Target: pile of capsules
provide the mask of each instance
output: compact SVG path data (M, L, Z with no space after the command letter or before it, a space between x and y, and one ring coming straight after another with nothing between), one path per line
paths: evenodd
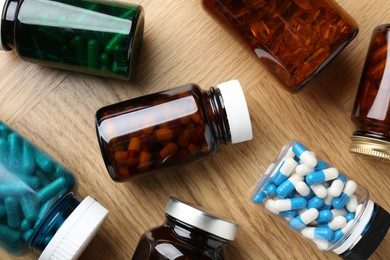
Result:
M301 232L304 237L311 239L315 242L320 249L325 250L337 243L353 226L355 217L359 216L361 212L363 204L359 204L358 197L355 193L358 187L356 182L347 179L345 175L339 172L336 168L329 166L323 161L317 161L315 154L307 149L300 142L294 142L292 146L288 149L285 157L281 159L274 172L268 175L264 175L252 198L253 202L257 204L264 203L265 207L271 212L279 215L287 219L291 228ZM271 165L270 169L275 166Z
M22 252L27 240L29 241L53 205L58 201L59 197L69 192L75 186L76 181L73 175L67 170L55 162L47 155L32 145L5 125L0 122L0 245L15 253Z

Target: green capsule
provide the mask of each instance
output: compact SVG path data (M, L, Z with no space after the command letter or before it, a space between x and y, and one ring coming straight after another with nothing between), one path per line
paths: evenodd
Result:
M5 240L7 240L13 242L17 242L21 237L21 232L17 231L19 230L14 230L10 228L9 227L4 225L0 225L0 239Z
M115 73L118 73L119 69L118 70L118 65L116 61L115 60L112 64L111 71Z
M136 14L137 10L133 9L130 9L128 10L121 15L119 16L122 18L134 17Z
M23 141L22 153L21 170L23 174L31 174L33 173L35 169L34 150L32 146L26 141Z
M86 65L87 57L87 50L86 45L84 39L79 36L76 36L71 42L71 46L75 49L77 58L80 65Z
M4 139L8 139L7 138L11 130L4 124L0 122L0 138Z
M99 44L97 40L93 39L88 41L88 67L92 68L96 68L98 67L99 53Z
M106 53L104 52L100 57L100 64L101 62L102 66L104 66L108 67L109 66L111 61L110 60L110 56Z
M21 158L22 150L22 139L17 133L13 132L9 134L8 139L9 148L8 152L8 158L9 168L11 171L18 172L20 171Z
M20 225L20 229L21 231L25 231L31 228L32 226L32 222L26 219L23 219Z
M121 47L120 45L116 45L115 47L114 45L113 52L114 58L118 65L122 65L122 66L127 64L126 52L125 48Z
M20 224L22 219L20 210L19 201L14 197L7 197L4 199L4 203L7 216L7 223L10 228L14 228L14 229L18 228Z
M52 172L55 168L55 164L53 160L47 155L44 153L38 150L35 150L35 161L39 168L48 173Z
M113 52L114 48L116 45L120 45L122 40L125 38L125 35L121 34L116 34L115 36L111 38L111 39L105 47L105 51L110 54L111 53Z
M46 186L49 185L52 181L46 173L41 170L37 170L36 173L37 178L38 176L39 181L42 186Z
M30 241L32 237L34 234L34 229L31 229L27 230L27 231L23 233L23 239L26 241Z
M65 178L63 177L61 177L57 179L50 184L40 190L37 194L37 198L39 202L44 202L58 194L62 189L66 188L67 183Z
M35 194L31 193L27 193L20 196L20 204L25 217L28 221L32 221L35 220L38 214L39 209L39 205L37 200Z
M50 44L53 44L60 45L64 44L64 35L48 28L46 27L38 27L38 32L40 33L40 37L50 42Z
M34 224L34 229L38 228L40 224L41 224L43 220L49 212L53 206L57 201L58 200L55 196L54 198L52 198L43 203L39 211L38 215Z

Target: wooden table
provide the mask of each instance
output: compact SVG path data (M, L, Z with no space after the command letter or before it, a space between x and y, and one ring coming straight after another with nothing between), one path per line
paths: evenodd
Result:
M358 22L360 31L356 39L301 93L293 95L285 91L251 51L230 35L203 10L199 0L178 1L174 0L154 1L131 0L144 6L146 14L146 24L143 48L135 81L129 82L109 79L58 70L24 62L12 52L1 52L0 67L0 118L72 170L80 181L78 191L80 198L90 194L110 210L109 216L81 259L130 259L141 235L148 228L159 225L164 221L164 209L169 195L200 205L209 210L239 223L240 227L236 240L225 249L232 259L339 259L334 253L324 253L266 213L265 209L252 203L250 199L251 193L258 180L284 144L291 139L299 139L319 155L330 162L369 190L373 200L389 211L390 207L390 163L351 154L348 150L351 134L355 128L350 119L351 112L364 60L373 28L377 25L389 22L390 4L388 0L365 1L337 0ZM254 137L252 141L235 145L220 145L216 154L207 160L156 174L134 182L116 183L111 180L105 169L96 138L94 116L96 110L105 105L191 82L197 83L205 89L231 79L239 79L245 91L253 123ZM388 235L371 259L390 259L390 235ZM20 258L10 257L2 251L0 259L36 259L32 254Z

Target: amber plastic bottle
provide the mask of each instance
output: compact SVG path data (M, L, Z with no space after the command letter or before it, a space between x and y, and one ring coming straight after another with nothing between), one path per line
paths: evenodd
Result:
M358 31L358 26L352 17L348 14L333 0L254 0L250 1L242 0L201 0L209 12L217 17L226 25L236 31L250 46L265 65L284 85L290 91L298 91L317 74L354 38Z
M206 260L224 260L223 250L226 244L230 241L234 240L238 227L234 222L224 220L207 213L183 202L175 198L171 197L165 210L166 220L164 224L146 231L140 239L132 259L137 260L172 259L176 259L197 260L201 259Z
M390 23L376 27L373 33L369 50L367 55L358 90L352 115L352 118L357 128L352 137L351 151L359 153L373 156L390 160L390 64L390 51L389 46L390 42Z
M142 176L151 171L200 159L216 151L217 144L222 143L226 144L246 141L252 139L252 129L248 110L244 94L238 81L234 80L220 84L205 91L193 84L186 85L169 90L140 97L98 109L96 116L96 124L98 139L103 157L109 173L113 180L120 181L138 176Z

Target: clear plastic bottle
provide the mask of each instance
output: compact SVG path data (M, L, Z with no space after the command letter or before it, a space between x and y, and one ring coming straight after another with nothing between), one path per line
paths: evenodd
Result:
M367 259L378 247L386 235L390 224L390 216L388 212L370 199L368 191L362 186L349 178L335 167L320 159L300 143L296 141L292 141L285 146L260 180L253 194L252 201L257 204L263 204L268 211L279 216L281 220L287 224L289 228L301 233L305 238L309 239L317 245L319 249L326 251L332 251L345 259Z
M122 79L128 79L133 75L137 58L142 42L144 22L144 12L141 6L120 2L113 2L78 0L2 0L0 4L2 8L0 49L9 51L14 49L21 58L27 61L62 69Z
M220 84L205 91L193 84L186 85L165 91L136 98L99 109L96 114L97 130L98 139L103 157L109 173L113 180L120 181L138 176L143 176L147 172L200 159L216 151L217 144L222 143L226 144L246 141L252 139L252 129L248 109L243 91L238 81L234 80Z
M357 128L352 137L351 151L390 160L390 63L390 41L390 24L384 24L375 28L372 35L370 47L368 51L357 94L352 115L352 119Z
M168 259L179 259L196 260L200 259L207 260L220 260L224 259L223 250L227 243L234 240L238 227L237 223L221 219L175 198L170 197L167 206L165 210L166 220L164 224L146 231L140 239L132 259L137 260Z
M358 31L357 22L333 0L254 0L250 1L242 0L201 0L210 13L220 19L223 23L237 32L247 42L271 73L283 83L287 90L295 92L300 90L332 60L339 52L343 50L356 35Z
M40 253L40 259L58 259L59 254L64 259L75 259L80 255L91 240L108 214L107 210L89 196L82 201L75 196L76 180L72 173L6 125L0 121L0 246L11 254L20 255L33 250Z

